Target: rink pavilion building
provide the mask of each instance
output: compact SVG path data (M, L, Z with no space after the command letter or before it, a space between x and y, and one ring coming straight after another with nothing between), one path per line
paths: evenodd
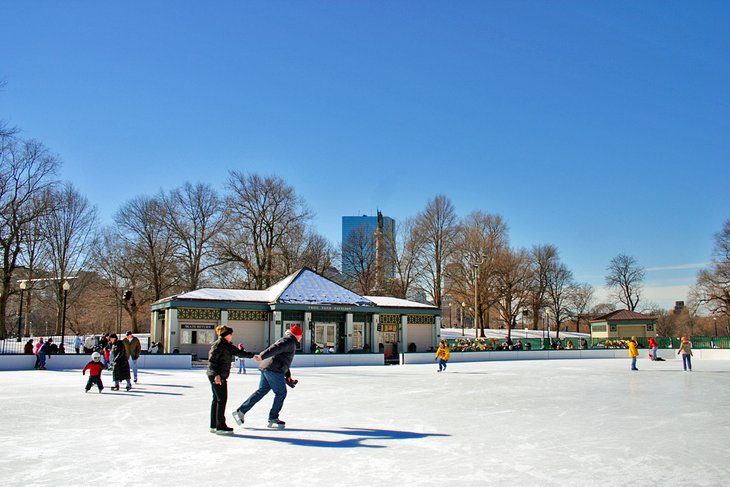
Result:
M305 331L298 353L383 353L386 359L402 352L421 352L434 350L439 338L440 310L434 306L398 298L379 296L361 296L307 268L302 268L266 290L215 289L205 288L164 298L151 305L151 339L163 343L165 352L189 353L204 357L215 339L215 327L222 324L234 329L234 343L243 343L247 350L261 350L282 336L292 325L299 325Z

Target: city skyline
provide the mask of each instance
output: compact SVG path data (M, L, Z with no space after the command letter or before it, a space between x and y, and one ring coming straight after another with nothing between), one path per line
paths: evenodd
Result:
M0 119L42 142L63 160L60 178L71 182L98 208L105 225L127 200L201 180L221 190L231 169L281 176L315 212L314 227L338 247L342 215L372 214L378 208L398 222L416 215L434 195L446 194L461 217L478 210L504 216L513 248L553 243L577 280L596 286L598 301L609 260L620 252L632 255L646 270L645 299L669 310L675 301L685 301L697 271L710 261L714 235L730 217L727 184L730 174L730 101L727 94L730 6L723 2L559 2L463 2L456 7L437 2L394 2L388 5L273 2L217 5L215 9L202 9L193 2L180 1L173 12L166 5L132 2L123 6L43 1L4 3L0 78Z

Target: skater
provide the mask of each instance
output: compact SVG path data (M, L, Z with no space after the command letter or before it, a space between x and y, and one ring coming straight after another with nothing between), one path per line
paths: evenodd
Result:
M631 371L638 371L636 364L638 356L638 344L635 336L632 336L628 343L629 356L631 359Z
M31 337L25 344L23 353L25 354L32 355L33 353L33 340Z
M80 335L78 334L77 334L74 341L74 346L76 354L80 354L80 351L83 345L83 341Z
M130 363L131 368L133 375L134 383L137 383L138 375L137 361L141 353L142 348L139 339L133 335L132 331L127 331L126 336L124 343Z
M110 389L118 391L120 381L125 380L126 382L126 390L128 391L132 388L130 378L130 368L125 346L118 338L116 334L111 334L109 337L110 346L114 357L111 361L112 370L114 385Z
M447 363L450 357L450 351L445 340L441 340L434 359L439 361L439 367L438 372L445 371L447 367Z
M245 359L246 358L242 356L238 356L240 357L237 357L238 363L239 365L238 374L246 374ZM245 346L241 343L238 345L239 349L245 349Z
M656 341L653 337L649 337L648 340L649 347L651 348L650 358L653 362L658 360L658 354L657 356L658 349L658 345Z
M242 344L237 347L232 344L233 330L229 327L221 325L215 328L219 338L213 344L209 352L209 361L207 375L211 384L213 395L210 418L210 432L218 434L231 434L233 429L226 425L225 418L225 409L227 401L227 380L230 374L231 363L234 356L252 358L255 354L245 351Z
M104 368L100 362L101 356L97 351L91 354L91 361L86 364L82 371L82 375L85 375L85 371L89 370L90 374L89 378L85 387L85 392L88 392L95 383L97 385L99 393L101 393L104 387L101 379L101 375Z
M285 422L279 419L279 414L282 408L287 393L286 386L293 387L298 382L291 377L289 368L296 352L297 343L301 341L303 332L299 325L295 325L285 332L284 336L269 347L254 357L258 363L271 358L271 361L260 367L261 375L258 389L232 413L237 425L243 425L245 414L272 389L275 395L272 407L269 413L268 422L268 427L281 429L285 428Z
M692 349L692 345L690 341L685 337L681 337L681 344L678 350L678 355L680 354L682 355L683 367L684 371L690 371L691 373L692 367L691 363Z
M46 370L45 364L47 359L50 359L51 350L51 346L53 342L53 338L48 338L46 341L40 348L37 355L40 370Z

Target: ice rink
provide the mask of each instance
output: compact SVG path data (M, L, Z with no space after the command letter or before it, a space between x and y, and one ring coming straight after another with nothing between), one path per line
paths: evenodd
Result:
M204 369L177 371L141 370L139 384L130 393L109 391L110 377L104 373L105 393L83 392L86 379L79 370L0 372L2 415L0 486L170 486L325 485L348 486L607 485L727 485L730 481L730 361L695 361L695 371L686 374L677 360L658 363L639 360L639 372L629 372L629 359L528 361L450 364L447 373L436 373L437 365L330 368L301 368L293 371L300 384L290 391L281 416L289 427L282 432L265 428L273 394L266 397L247 415L244 427L237 427L229 415L258 384L258 370L230 377L228 412L229 425L236 427L234 436L218 436L209 432L210 389Z

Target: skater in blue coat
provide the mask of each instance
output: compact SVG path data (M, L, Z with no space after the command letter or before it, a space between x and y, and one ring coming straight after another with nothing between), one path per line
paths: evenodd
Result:
M258 362L269 361L260 367L261 375L258 389L247 399L241 405L233 414L234 419L238 425L244 424L244 415L272 389L275 395L272 407L269 413L269 427L283 429L286 423L278 418L287 394L286 386L294 387L298 382L291 378L289 369L295 354L297 343L301 341L303 332L299 326L295 325L286 331L284 336L259 354L253 358Z

